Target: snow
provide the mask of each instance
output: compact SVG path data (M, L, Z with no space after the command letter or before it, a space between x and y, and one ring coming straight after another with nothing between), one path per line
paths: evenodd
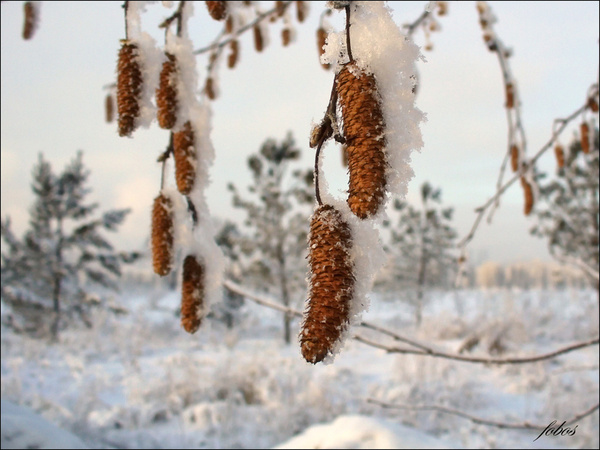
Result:
M431 436L411 428L382 419L375 419L361 415L342 415L330 423L321 425L314 425L299 435L276 447L276 449L299 449L303 448L324 449L405 449L450 448L437 439Z
M68 329L61 334L59 345L20 336L1 325L2 448L6 437L24 429L17 446L68 448L72 434L84 443L73 448L404 448L598 448L598 413L580 421L575 436L544 437L533 443L538 432L491 428L457 417L435 412L380 408L367 399L406 405L438 404L497 421L546 423L567 418L590 407L598 399L598 347L591 347L541 363L499 367L469 364L422 356L391 354L350 339L332 364L315 366L304 361L297 342L287 347L283 342L281 313L247 301L232 330L209 317L193 337L181 330L176 314L180 299L178 290L165 287L163 280L153 276L147 283L125 283L113 302L127 308L129 314L116 316L101 310L94 315L94 328ZM371 293L371 306L362 319L388 328L413 339L447 351L455 351L474 331L483 337L470 354L487 357L488 344L499 330L507 329L502 338L510 356L535 354L598 335L598 307L596 291L531 291L498 289L431 292L420 329L414 327L412 307L401 301L403 292ZM386 337L358 326L354 331L377 342L387 343ZM16 420L16 406L32 409L25 420ZM301 321L294 319L292 333L296 333ZM54 425L27 426L43 420Z
M1 400L1 445L2 449L17 449L21 448L38 449L51 449L55 448L72 449L81 449L88 448L81 440L71 433L61 429L44 419L29 408L16 405L8 401Z

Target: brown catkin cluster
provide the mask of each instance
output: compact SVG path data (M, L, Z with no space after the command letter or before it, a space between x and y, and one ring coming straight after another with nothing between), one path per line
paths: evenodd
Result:
M227 15L227 1L206 1L207 8L210 15L213 19L218 20L224 20Z
M174 229L172 213L173 205L171 199L161 193L154 201L152 215L151 239L152 243L152 248L153 268L155 273L161 276L169 274L172 268L173 262Z
M24 17L23 30L22 35L23 39L28 40L32 38L34 34L37 27L38 19L38 11L33 2L24 2Z
M175 174L177 187L180 193L187 196L193 189L196 174L195 167L196 156L195 147L195 135L191 125L190 121L187 121L181 130L173 134L173 153L175 165Z
M355 280L353 272L353 265L349 255L352 245L351 230L339 212L330 205L322 205L314 212L311 222L309 241L310 292L299 338L303 357L309 362L314 364L321 361L334 350L335 345L349 325L351 304L354 293Z
M526 177L521 177L521 182L524 193L524 213L527 217L531 212L534 205L534 199L533 190L531 184L524 178Z
M557 144L554 149L557 164L559 168L563 168L565 163L565 159L564 150L562 146L563 145Z
M178 105L177 98L177 63L175 55L170 53L166 53L167 60L163 63L160 75L159 86L156 91L157 117L159 126L164 129L171 129L175 125L177 118L177 109Z
M139 117L140 111L139 101L141 96L143 81L140 65L137 45L123 39L119 54L117 70L118 74L117 79L117 100L118 118L119 136L130 136L136 127L136 119Z
M353 213L361 219L365 219L375 215L385 199L387 161L384 148L385 144L384 134L385 128L376 81L373 75L361 72L355 63L349 63L341 70L337 78L337 91L341 105L345 140L348 154L349 188L348 204Z
M204 279L205 269L195 256L189 254L184 260L183 265L183 269L181 293L181 322L182 326L187 332L192 333L196 332L200 326L204 313Z
M588 154L590 151L589 125L585 122L582 122L580 126L581 142L582 152Z

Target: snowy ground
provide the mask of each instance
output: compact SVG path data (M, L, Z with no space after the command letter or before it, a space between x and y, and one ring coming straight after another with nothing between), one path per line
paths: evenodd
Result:
M1 384L2 402L2 448L79 448L82 440L89 448L594 448L598 448L598 411L577 423L576 435L535 439L538 433L530 430L509 430L474 424L470 420L437 412L385 409L366 399L405 405L443 405L485 418L508 422L548 423L568 418L598 402L598 346L592 347L548 361L516 366L494 367L420 356L390 354L350 339L333 364L312 366L303 361L297 345L285 346L281 337L279 313L246 301L243 320L232 331L211 320L193 337L180 330L176 314L178 294L158 289L131 288L116 299L131 312L123 317L99 313L94 329L63 332L60 344L51 346L2 330ZM373 296L370 311L362 318L450 351L456 350L474 333L482 337L471 355L485 355L497 335L506 355L522 355L546 351L598 335L598 302L594 291L468 291L433 294L420 329L415 331L410 310L391 296ZM385 339L372 332L368 336L383 343Z

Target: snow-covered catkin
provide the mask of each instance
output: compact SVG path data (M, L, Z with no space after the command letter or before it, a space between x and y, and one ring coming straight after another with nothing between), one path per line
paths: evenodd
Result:
M374 75L362 72L355 63L348 63L339 73L337 79L337 89L342 111L344 137L346 142L348 156L349 186L348 204L355 215L363 220L376 214L385 199L387 161L386 161L384 132L385 126L376 81Z
M224 20L227 15L227 1L206 1L207 8L210 15L213 19L218 20Z
M533 190L531 184L524 178L526 177L521 177L521 182L524 193L524 213L527 217L531 212L534 205L534 199Z
M155 273L161 276L169 274L172 268L173 260L174 228L172 212L173 206L171 199L161 193L154 201L152 215L152 224L151 231L153 268Z
M170 53L166 53L167 60L163 63L160 75L159 86L156 92L157 116L159 126L164 129L170 129L175 125L177 118L177 64L176 57Z
M352 262L349 255L352 245L351 231L349 225L344 221L340 212L329 205L321 205L312 216L309 238L310 291L299 338L303 357L309 362L314 364L323 360L327 355L332 353L336 344L349 324L351 303L354 292L355 281Z
M201 324L204 313L204 277L205 271L203 266L194 255L188 255L184 260L183 264L181 308L181 322L182 326L187 332L192 333L196 332Z
M196 174L195 168L196 164L195 137L190 121L187 121L181 130L173 134L173 153L175 165L175 174L177 187L180 193L184 195L188 195L192 191Z
M588 126L587 122L582 122L580 126L581 141L581 145L583 153L588 154L590 151L589 124Z
M230 52L228 56L228 67L229 69L233 69L237 63L239 56L239 42L235 39L230 42L229 46L230 48Z
M33 3L28 1L24 3L24 19L23 30L22 35L23 39L28 40L32 38L34 34L37 27L38 21L38 10Z
M117 98L118 120L119 136L130 136L136 127L136 120L139 116L140 112L139 102L141 97L143 81L139 58L139 51L137 45L126 40L122 40L122 45L119 53L117 71Z
M324 53L325 51L324 46L326 45L326 41L328 34L324 28L320 27L319 27L316 32L318 52L319 56L319 60ZM328 63L322 63L321 61L321 66L325 69L327 70L332 66Z

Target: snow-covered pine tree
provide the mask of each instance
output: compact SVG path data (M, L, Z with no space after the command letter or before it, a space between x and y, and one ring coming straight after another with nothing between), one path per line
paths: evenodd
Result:
M588 278L592 286L598 289L597 275L593 277L589 269L598 271L599 261L599 147L598 128L595 128L591 149L586 153L583 148L580 136L575 136L566 150L558 148L556 152L558 165L556 175L544 183L547 174L543 173L539 175L539 203L536 213L538 222L531 230L531 234L547 239L549 251L558 261L572 265L582 270Z
M301 207L310 205L314 202L313 169L295 170L289 174L289 163L300 157L300 151L296 146L290 132L280 144L269 138L263 144L259 152L248 157L248 166L252 174L252 185L248 188L251 195L250 199L243 197L234 184L228 184L233 194L233 205L246 211L245 225L249 228L249 234L242 237L241 249L244 254L244 282L254 287L277 296L285 306L290 306L292 298L305 293L306 261L306 246L310 208L306 208L305 212L301 212ZM286 343L291 343L291 316L284 314L284 338Z
M10 217L1 221L1 236L6 249L2 251L1 274L1 288L2 300L12 311L12 326L39 337L49 337L56 341L60 329L73 319L80 318L87 326L91 326L90 309L99 303L98 297L91 295L90 286L96 285L113 290L117 290L117 280L121 275L122 264L134 262L140 255L136 252L117 252L102 234L102 230L115 231L124 221L129 209L106 211L98 218L91 217L99 204L84 202L90 189L85 186L90 172L84 167L81 150L60 175L56 175L41 153L32 173L33 177L32 188L35 200L30 210L29 227L20 240L12 231Z
M456 256L452 250L456 247L455 242L457 235L456 230L451 226L453 207L442 207L441 188L435 188L426 181L420 188L421 205L417 208L405 201L394 200L394 210L399 212L397 224L390 227L389 244L385 247L391 257L388 283L396 290L403 289L403 300L407 300L415 306L415 322L420 326L425 299L425 292L427 287L448 285L452 280L454 275ZM385 221L384 226L390 226L390 222Z

